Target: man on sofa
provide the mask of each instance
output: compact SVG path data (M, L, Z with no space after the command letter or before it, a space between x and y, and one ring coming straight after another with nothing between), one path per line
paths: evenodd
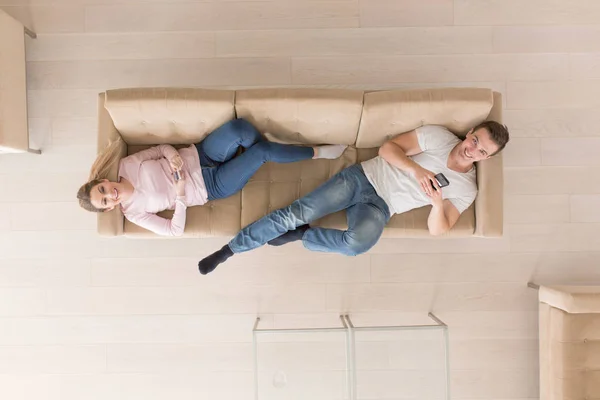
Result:
M346 168L309 194L245 227L224 247L199 262L199 272L207 274L236 253L248 251L266 244L278 246L301 239L306 248L313 251L332 252L353 256L366 252L377 243L385 226L393 214L398 214L428 205L433 205L428 218L428 228L431 235L440 235L450 230L464 211L472 204L477 194L475 162L487 159L501 151L510 139L507 127L493 121L486 121L473 128L462 141L443 126L427 125L399 135L384 143L379 150L379 156L359 164ZM346 210L348 229L344 231L308 226L310 222L341 210ZM441 172L450 184L442 189L435 176Z

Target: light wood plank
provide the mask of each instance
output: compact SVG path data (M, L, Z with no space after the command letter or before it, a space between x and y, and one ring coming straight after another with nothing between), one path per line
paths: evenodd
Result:
M107 361L107 371L111 373L170 373L177 372L185 374L190 372L203 373L214 371L252 371L253 365L252 345L248 343L225 343L221 344L199 345L173 344L108 344L106 353Z
M206 59L184 60L180 59L158 60L117 60L38 62L28 62L30 88L40 90L47 89L92 89L98 87L110 88L155 86L160 87L174 86L179 87L226 84L269 84L273 85L290 83L289 60L281 58L238 58L234 59ZM269 70L270 74L265 74L264 70Z
M241 1L236 2L178 3L174 4L160 3L146 3L90 6L86 7L86 31L95 32L191 31L254 29L327 28L359 27L358 8L355 1L286 2L272 1L259 1L255 2Z
M341 310L343 311L347 310L360 311L364 312L374 310L393 310L407 312L426 312L427 306L433 297L435 288L432 284L418 283L420 284L393 284L377 283L375 284L367 284L327 285L327 309L331 311Z
M509 251L509 246L508 235L501 238L445 238L442 240L434 240L430 237L422 239L416 239L406 238L400 239L382 238L369 252L369 254L392 254L415 253L503 253Z
M432 0L425 2L417 2L409 0L359 0L360 6L360 21L362 27L385 26L441 26L453 24L453 4L452 0Z
M9 316L22 317L43 315L46 309L45 300L45 295L44 291L36 288L0 288L0 316L5 317Z
M505 198L505 219L507 223L514 224L526 223L530 224L535 223L568 223L570 220L570 213L571 207L568 195L507 195Z
M352 310L350 313L352 321L357 326L385 326L390 324L402 326L405 325L428 325L432 323L431 319L425 314L421 312L382 310L361 312ZM298 314L279 313L273 316L273 326L274 328L331 327L342 327L339 317L339 312L331 311L324 313Z
M492 257L488 254L402 254L380 255L371 255L372 263L372 282L392 282L405 283L412 282L416 283L429 282L457 283L472 282L521 282L529 279L537 262L537 256L532 254L500 254Z
M107 352L105 345L94 345L90 346L16 346L12 347L0 346L0 374L23 374L27 375L38 374L100 374L106 372Z
M585 223L591 222L595 223L600 222L600 195L572 195L570 198L570 203L571 207L570 209L571 221Z
M172 315L154 316L81 316L59 317L19 317L3 318L4 329L0 333L0 344L5 345L58 345L67 343L72 345L105 344L185 343L190 344L213 343L249 343L252 336L248 334L248 327L253 325L256 315L240 314L236 315L205 315L183 316Z
M11 379L12 375L0 375L0 382L8 395L14 398L42 398L50 400L85 398L91 400L99 400L109 398L113 398L121 400L130 396L136 398L143 398L149 400L165 399L176 394L178 399L185 400L197 399L198 393L202 393L216 400L238 399L243 400L250 400L253 396L253 374L249 372L212 372L191 377L180 374L91 374L69 375L45 375L18 377Z
M451 366L453 370L498 370L502 371L523 369L530 370L535 370L539 368L539 344L537 339L508 339L504 340L492 339L451 340L452 354L454 361Z
M511 138L520 137L566 137L589 136L596 136L600 135L600 129L596 129L600 124L600 109L581 109L525 110L515 110L511 109L505 110L503 115L504 121L509 127Z
M512 109L558 109L581 108L591 108L600 107L600 81L588 80L590 81L559 81L537 82L508 82L507 87L507 106Z
M302 257L290 258L289 254L247 255L242 254L233 258L211 281L213 286L225 286L233 284L264 285L267 281L270 285L290 285L302 283L323 283L370 282L370 260L368 256L345 259L340 255L312 253L303 250ZM189 268L199 260L195 258L165 258L161 259L133 258L122 259L114 258L100 258L92 261L92 281L94 286L193 286L198 284L199 275L195 268Z
M511 250L516 251L544 252L546 251L585 252L594 251L600 248L600 238L597 234L600 225L596 223L573 223L571 224L519 224L510 226L511 238Z
M533 369L527 369L503 371L485 370L469 370L453 371L451 374L451 385L453 392L453 398L460 399L516 399L539 398L539 393L538 372Z
M76 145L54 146L50 144L44 148L44 157L36 157L30 158L27 162L23 162L23 156L20 154L8 154L0 158L0 171L18 171L25 176L28 174L42 174L75 173L77 172L88 173L91 165L96 157L97 152L95 144L83 145ZM74 200L73 196L70 200Z
M438 286L432 305L432 309L440 312L447 311L508 311L537 310L538 306L537 293L519 283L505 283L468 283L450 284Z
M92 288L47 290L47 311L49 315L163 315L229 313L272 313L286 311L303 313L325 311L325 285L295 285L283 287L262 285L264 286L231 285L217 287L210 285L186 288L182 287L170 288L165 287L143 288ZM303 302L298 302L297 298L303 298Z
M432 309L442 311L507 311L523 309L533 310L537 308L536 293L528 291L526 286L513 283L465 283L437 285L421 283L406 284L402 283L392 284L374 283L369 285L361 284L335 285L327 285L327 306L329 310L346 309L365 311L369 310L428 311Z
M359 398L370 399L411 398L440 399L444 399L444 376L443 371L403 371L386 370L382 371L359 371L357 374L357 394Z
M11 212L10 220L12 231L43 231L66 230L95 230L96 224L96 215L88 212L80 208L76 201L70 202L58 202L37 204L35 203L14 203L9 205Z
M90 261L85 259L60 259L56 260L42 259L26 259L10 260L3 259L0 268L0 286L5 287L37 287L41 288L52 287L78 287L90 285Z
M276 56L321 56L370 54L368 55L393 54L458 54L487 53L491 52L491 29L484 27L425 27L421 28L396 28L304 30L235 31L222 31L216 33L217 56L226 56L245 57L249 55L269 57Z
M28 118L29 138L29 142L30 148L38 149L42 148L46 149L51 143L52 139L52 121L47 118ZM23 163L20 164L23 166Z
M538 326L539 316L537 310L532 309L528 310L506 311L461 311L441 312L437 313L448 325L452 327L452 332L451 336L453 340L468 340L491 339L495 340L518 339L532 339L537 340L539 333Z
M493 29L493 50L497 53L578 53L596 52L600 51L600 26L596 25L573 25L567 26L562 25L558 26L495 26Z
M600 169L595 167L548 167L516 168L507 168L505 171L505 188L507 194L585 194L600 193Z
M539 255L539 261L536 273L532 280L541 284L554 285L566 285L570 284L581 285L593 285L600 284L600 272L597 267L599 254L594 251L590 252L571 252L565 253L545 252Z
M578 138L543 138L541 143L542 161L543 165L562 166L600 166L600 157L598 157L600 150L600 138L587 138L582 137Z
M98 95L104 89L97 89L93 90L28 90L28 106L30 118L50 118L54 117L69 118L78 118L85 117L96 118Z
M213 57L215 53L214 32L171 32L159 33L150 32L146 33L116 34L110 33L104 34L42 35L27 47L27 61L99 60L150 59L195 58L206 58Z
M566 79L569 73L568 57L561 55L492 55L458 56L376 56L333 57L323 58L309 57L303 58L295 57L292 61L292 80L294 84L332 84L411 82L479 81L502 80L527 81Z
M600 73L598 70L600 67L600 55L596 54L572 54L571 57L571 74L573 79L600 79Z
M89 171L80 170L80 172L72 173L63 172L61 173L51 173L42 175L38 172L24 172L18 175L13 174L9 175L0 175L0 182L4 190L0 193L0 203L7 202L18 202L26 199L32 202L64 202L73 201L76 191L79 186L79 182L84 183Z
M600 3L593 0L557 0L553 1L539 0L529 0L525 3L519 0L454 0L454 21L456 25L551 25L574 24L597 24L600 19Z
M0 208L0 232L9 232L11 228L11 224L10 223L11 219L10 215L10 211L9 207L2 207L4 208Z
M541 140L536 138L511 138L510 145L506 147L502 154L504 162L507 167L540 166L542 157L541 150ZM510 133L512 133L512 127L509 127Z
M84 7L76 4L64 5L38 5L30 6L22 2L16 6L1 6L4 11L18 20L30 29L40 34L45 33L59 33L82 32L86 29L84 28L85 18L85 11Z
M53 145L57 146L68 145L95 145L97 138L97 119L92 117L76 118L63 118L59 117L52 119L51 132Z

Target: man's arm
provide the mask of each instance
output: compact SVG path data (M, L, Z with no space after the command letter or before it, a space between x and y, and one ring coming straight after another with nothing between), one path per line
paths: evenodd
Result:
M441 189L437 189L432 197L432 209L428 217L428 228L431 235L436 236L446 233L455 225L460 215L460 213L457 208L453 205L451 201L447 199L443 200L441 198Z
M420 166L408 157L421 153L422 151L419 145L416 131L414 130L399 135L385 142L379 149L379 155L390 164L406 172L411 173Z
M379 150L379 156L395 167L410 174L419 182L424 193L431 197L433 190L431 181L437 188L438 184L434 177L435 173L423 168L409 157L420 153L423 151L420 147L416 131L414 130L409 132L401 134L389 140L382 145Z

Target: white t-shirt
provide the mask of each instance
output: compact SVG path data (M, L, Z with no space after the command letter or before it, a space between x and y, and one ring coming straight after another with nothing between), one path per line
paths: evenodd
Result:
M460 141L454 134L444 127L435 125L428 125L416 129L417 139L422 152L409 158L424 168L436 174L443 173L450 183L447 187L442 188L442 195L444 199L449 199L461 214L472 204L477 195L476 172L475 167L465 174L451 170L447 166L448 157L451 151ZM379 156L373 159L363 162L362 166L366 176L378 194L387 204L392 214L400 214L410 210L432 204L430 198L423 192L420 184L408 173L393 166Z

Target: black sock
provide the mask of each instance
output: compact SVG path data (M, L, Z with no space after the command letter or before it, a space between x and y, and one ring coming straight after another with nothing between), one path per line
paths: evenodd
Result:
M269 245L274 246L281 246L288 243L295 241L302 240L304 233L311 227L307 224L295 228L295 230L286 232L286 233L268 242Z
M224 262L234 254L228 245L226 245L216 252L201 260L198 264L199 270L201 274L205 275L213 271L220 264Z

